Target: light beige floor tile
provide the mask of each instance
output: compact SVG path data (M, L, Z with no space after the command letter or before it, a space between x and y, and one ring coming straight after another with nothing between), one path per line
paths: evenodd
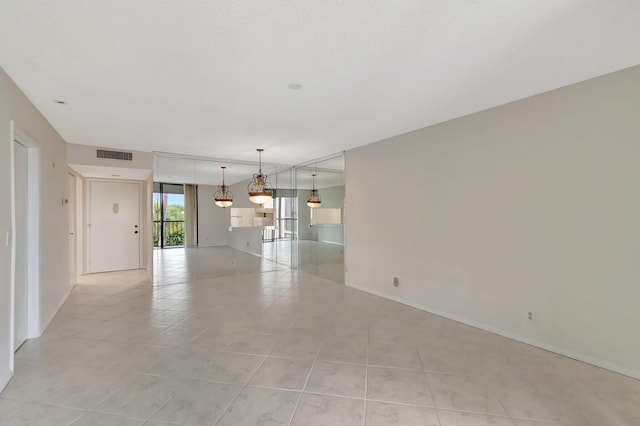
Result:
M0 419L7 419L17 413L24 408L26 404L25 402L5 399L0 398Z
M483 378L468 376L427 373L427 379L434 401L435 407L463 411L508 416L508 414L492 390L490 384L486 382Z
M155 335L168 328L166 325L140 324L135 324L109 321L78 334L77 337L85 339L121 342L146 343L150 341Z
M433 408L387 403L368 401L366 407L366 426L440 426L436 412Z
M568 401L561 397L561 388L538 386L518 380L502 380L493 382L494 391L507 412L514 418L556 421L568 426L590 424L580 410L575 409Z
M269 334L249 332L245 332L236 336L232 344L227 349L227 351L232 352L249 354L266 355L270 353L276 342L278 336L274 334Z
M318 356L318 360L334 362L339 362L361 364L366 364L367 360L367 347L366 342L347 340L342 340L335 339L325 341Z
M268 357L256 372L249 382L250 385L296 390L302 390L306 382L313 363L311 360L283 358L276 358Z
M108 368L95 369L87 367L79 366L77 367L71 367L63 372L54 376L57 383L57 389L46 396L43 400L44 403L79 409L90 409L126 384L131 380L131 373Z
M461 412L438 410L438 415L441 426L514 426L514 422L511 418L505 417L489 416L480 414Z
M279 356L308 359L314 359L318 353L322 344L322 339L315 337L292 335L285 335L280 336L270 354L274 356Z
M27 402L40 402L54 392L60 389L60 385L56 379L54 373L48 371L42 367L41 363L34 361L28 361L17 359L15 361L16 372L1 394L3 398Z
M115 322L121 322L135 324L139 325L140 324L150 325L154 316L162 312L161 310L150 309L146 307L142 307L122 314L117 316L110 321Z
M561 394L561 398L576 411L580 412L585 419L595 426L602 424L612 425L625 424L640 425L640 393L636 392L630 392L624 389L586 389L583 387L577 387L569 386L564 388Z
M196 426L205 425L214 425L224 412L241 389L240 385L216 383L211 383L193 380L189 380L184 383L171 400L152 416L153 420Z
M456 346L450 347L445 345L441 346L429 345L425 344L419 348L419 353L423 368L427 371L460 374L474 374L483 370L478 359L473 357L471 353Z
M210 360L210 372L201 378L203 379L233 383L240 384L246 383L264 361L265 357L261 356L241 354L225 353L215 353Z
M52 426L69 425L86 413L86 412L72 409L39 404L30 404L26 403L20 411L7 419L2 421L2 426Z
M173 353L161 358L153 367L148 370L149 374L178 378L184 378L203 379L210 371L209 360L212 355L207 351L197 348L184 347Z
M99 360L100 363L95 368L107 367L117 371L125 371L130 373L143 372L147 370L173 354L178 350L174 347L171 347L133 343L117 342L110 342L111 350L107 352L108 358L104 357Z
M361 377L349 369L363 367L369 356L367 422L410 423L425 413L432 413L429 388L419 370L426 370L444 424L506 424L492 394L520 426L550 425L577 426L640 425L640 381L532 347L297 271L291 271L228 248L154 250L154 284L148 271L130 271L84 276L42 337L27 341L16 354L16 373L0 397L0 425L9 414L19 424L44 422L67 425L66 414L75 413L58 407L86 409L102 403L126 417L128 409L141 421L172 398L182 385L166 383L181 383L187 378L202 379L215 386L226 386L218 381L236 382L227 398L255 373L247 392L257 401L268 401L271 390L256 386L301 389L309 376L308 387L322 393L350 394L351 384L358 390ZM271 419L288 424L294 409L285 403L287 415L273 417L268 405L250 404L241 410L233 409L223 422L241 424L243 414L249 424ZM204 392L190 394L186 391L174 403L197 406ZM159 376L156 384L140 383L140 373L149 371ZM93 412L84 419L94 424L113 417ZM322 421L325 414L308 414L308 422ZM17 417L24 405L37 409ZM330 362L349 366L325 370ZM311 378L310 369L317 356L317 366ZM51 416L39 416L53 405ZM457 408L475 413L454 413ZM470 380L453 374L473 376ZM299 401L294 391L293 406ZM264 369L256 371L264 360Z
M154 413L173 397L179 387L179 383L176 379L144 375L137 375L133 381L112 395L103 402L93 409L94 411L102 413L118 415L131 418L140 419L146 419Z
M342 426L360 426L363 424L364 400L311 394L304 393L293 418L292 425L301 426L319 426L323 425Z
M419 358L417 348L406 345L400 345L392 343L374 343L369 346L368 365L391 367L404 368L422 370L422 365Z
M190 347L184 347L149 370L150 374L179 378L187 378L243 384L249 379L265 358L261 356L218 352L210 352L202 349Z
M129 419L124 417L111 415L92 412L89 412L73 423L72 426L139 426L143 424L143 420Z
M209 329L190 342L189 346L192 346L209 351L223 351L229 347L233 342L237 334L236 330L229 330ZM194 316L180 323L180 327L193 327L196 320L199 327L209 327L210 323L206 320L200 319Z
M308 382L305 391L331 395L364 398L365 390L366 366L360 365L333 363L323 362L317 361L314 365Z
M274 318L268 317L258 321L258 322L250 326L250 330L253 332L274 334L278 334L284 332L292 323L293 319L279 318Z
M57 315L47 328L45 331L44 335L48 336L52 334L63 337L71 337L77 335L90 329L101 325L104 321L86 318L81 321L74 321L67 316L61 315Z
M299 397L299 392L280 390L247 387L240 393L219 422L218 426L258 425L262 426L281 425L288 425Z
M191 328L175 326L169 326L169 327L154 335L147 343L151 345L157 345L173 347L180 347L190 342L205 331L207 328Z
M433 406L424 375L421 371L407 370L388 368L369 367L367 371L367 399L370 399L385 402L393 402L417 405Z

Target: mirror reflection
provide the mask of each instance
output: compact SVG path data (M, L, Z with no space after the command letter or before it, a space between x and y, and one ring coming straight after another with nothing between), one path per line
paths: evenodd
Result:
M296 180L298 192L298 232L297 236L298 250L298 269L336 282L344 283L344 199L345 195L344 174L344 155L341 155L296 167ZM309 199L313 199L313 203L308 203Z
M185 157L162 153L154 153L154 236L154 246L159 250L166 248L227 247L257 256L263 260L263 269L294 268L340 283L344 283L344 154L340 154L310 163L296 166L262 163L262 169L273 189L272 199L261 206L250 202L247 186L259 168L258 162L245 162ZM223 166L226 190L233 194L232 201L216 205L215 198L223 184Z

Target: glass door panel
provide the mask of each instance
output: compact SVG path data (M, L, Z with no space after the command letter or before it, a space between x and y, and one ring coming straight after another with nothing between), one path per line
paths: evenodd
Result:
M184 212L185 208L184 197L184 185L178 184L169 184L154 182L153 207L154 247L158 248L177 247L184 247L184 241L185 231L184 224Z

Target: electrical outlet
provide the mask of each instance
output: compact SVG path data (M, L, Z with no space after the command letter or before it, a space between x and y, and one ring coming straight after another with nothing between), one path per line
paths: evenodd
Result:
M394 287L398 287L399 285L399 279L398 277L394 277L393 279L393 283Z
M530 321L534 321L535 317L534 313L532 312L528 312L527 315L527 319Z

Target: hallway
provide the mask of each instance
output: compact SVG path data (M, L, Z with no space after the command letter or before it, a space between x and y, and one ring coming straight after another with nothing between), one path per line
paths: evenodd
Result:
M640 425L640 382L585 364L300 272L226 247L154 251L155 282L146 271L130 271L84 276L41 339L29 340L16 354L16 374L0 398L0 425L279 425L508 425L513 426L558 425Z

